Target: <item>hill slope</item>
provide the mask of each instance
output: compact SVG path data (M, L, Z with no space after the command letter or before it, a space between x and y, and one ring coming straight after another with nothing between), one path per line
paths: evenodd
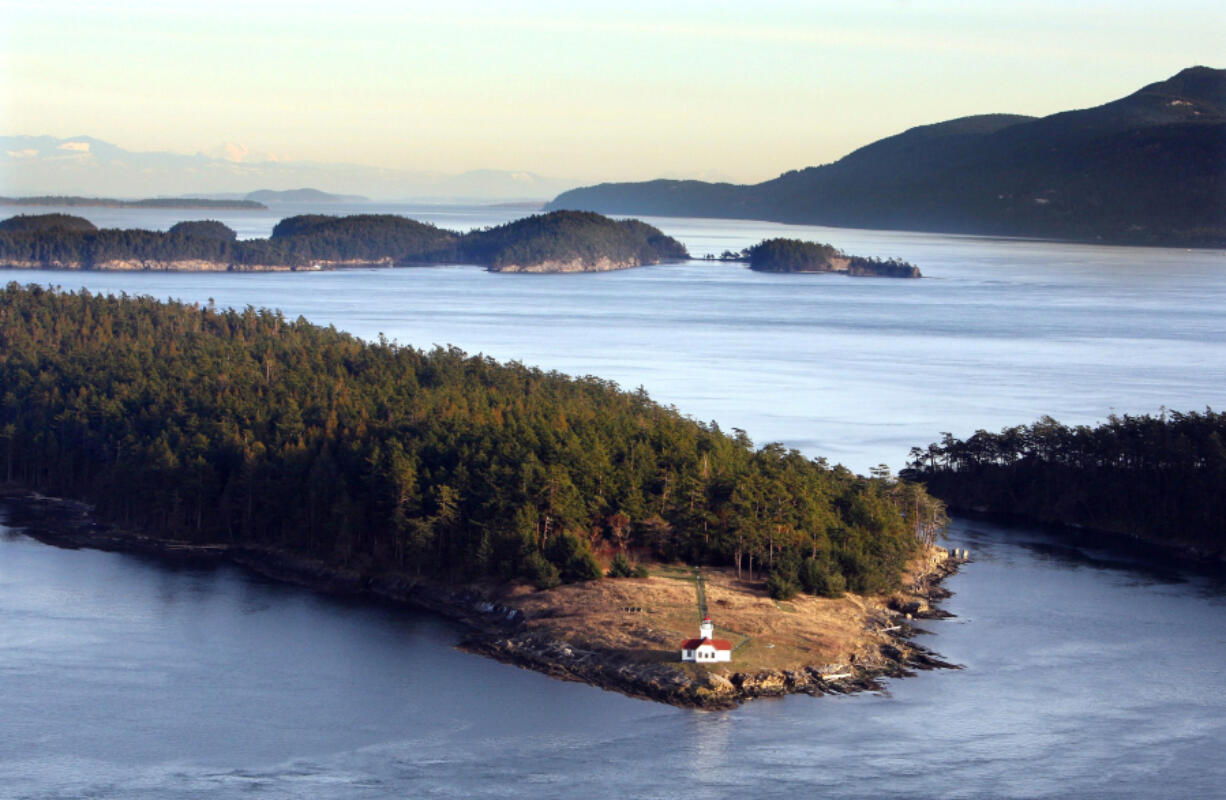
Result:
M607 213L756 218L783 222L1110 241L1117 243L1211 245L1226 243L1226 70L1194 67L1105 105L1038 118L1001 114L974 116L920 127L874 142L831 164L789 172L761 184L745 186L684 180L602 185L562 193L547 208L575 208Z

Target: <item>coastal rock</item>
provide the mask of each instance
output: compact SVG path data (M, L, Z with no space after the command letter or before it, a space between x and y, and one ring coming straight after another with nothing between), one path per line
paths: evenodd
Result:
M737 683L742 693L748 697L779 696L786 693L788 686L786 677L782 672L772 670L752 674L738 673L732 677L733 682Z
M545 274L553 273L600 272L626 269L642 266L644 262L632 261L616 261L606 258L601 258L593 262L582 259L576 259L567 261L550 260L528 265L511 264L488 268L492 272Z

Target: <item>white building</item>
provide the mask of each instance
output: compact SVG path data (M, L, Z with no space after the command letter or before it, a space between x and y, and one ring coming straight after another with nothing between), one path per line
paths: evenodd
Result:
M700 637L685 640L681 645L681 661L686 662L710 663L721 662L727 662L731 660L732 644L727 640L713 638L714 628L708 615L700 625Z

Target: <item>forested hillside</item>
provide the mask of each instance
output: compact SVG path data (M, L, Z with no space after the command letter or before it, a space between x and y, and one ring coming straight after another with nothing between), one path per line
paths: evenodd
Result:
M464 260L501 270L509 267L547 262L574 262L592 267L603 260L610 262L646 264L689 258L683 245L654 227L637 220L616 220L591 212L558 211L549 214L535 215L494 227L470 232L460 244Z
M542 585L597 576L592 549L701 563L734 564L753 576L773 567L775 583L801 583L815 591L878 590L894 585L905 560L940 527L943 509L917 486L880 475L867 479L772 444L756 450L742 433L735 437L595 377L574 378L440 348L427 353L385 341L371 343L268 310L234 310L7 285L0 294L0 472L8 481L93 502L101 519L166 537L284 549L372 573L393 570L460 579L484 576L527 579Z
M1031 425L1007 428L995 435L982 430L962 441L947 433L941 442L913 450L906 476L925 482L931 492L956 507L1020 515L1037 520L1127 534L1217 553L1226 552L1226 415L1208 410L1202 413L1165 412L1159 416L1113 416L1100 426L1066 426L1046 417Z
M1123 98L1095 107L1037 118L1004 114L985 114L919 126L869 144L832 163L796 169L755 185L662 180L634 183L608 183L566 191L549 204L549 209L582 209L611 214L723 217L838 226L1058 238L1122 243L1219 246L1226 242L1226 70L1193 66Z

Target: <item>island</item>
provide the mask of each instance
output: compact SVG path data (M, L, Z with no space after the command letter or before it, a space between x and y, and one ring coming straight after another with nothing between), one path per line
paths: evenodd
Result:
M867 478L775 444L761 446L595 377L575 378L439 347L427 352L381 340L370 342L270 310L237 309L9 285L0 292L0 386L0 455L8 522L47 542L240 564L274 578L329 591L380 597L438 611L471 626L465 647L557 676L679 705L714 708L769 694L841 692L874 687L877 677L947 664L910 639L943 591L936 583L960 562L935 543L947 519L943 505L918 484L878 471ZM711 663L682 662L682 653L707 616L729 660Z
M371 201L368 197L357 195L343 195L330 193L311 188L303 188L292 190L259 190L248 193L245 197L246 201L264 204L271 203L291 204L300 203L361 203Z
M920 270L910 263L895 259L885 260L846 255L831 245L786 238L773 238L761 242L745 250L742 257L747 260L751 269L768 272L811 273L838 273L850 276L913 278L922 278Z
M0 205L28 206L138 208L189 209L240 210L267 210L267 206L252 199L238 200L227 200L183 197L179 198L155 198L128 200L74 196L35 196L33 197L0 197Z
M615 220L596 213L563 211L530 216L504 224L460 234L397 215L299 215L280 220L268 239L238 240L231 229L216 221L184 222L167 231L99 229L83 218L60 214L17 216L0 222L0 266L13 268L119 270L234 271L309 270L354 267L423 266L452 263L476 264L497 272L584 272L613 270L687 259L685 247L655 228L637 220Z
M912 449L904 476L923 483L952 507L964 511L1013 517L1065 527L1133 537L1211 559L1226 559L1226 414L1207 408L1204 412L1164 411L1158 415L1112 416L1099 425L1068 427L1049 417L993 433L981 430L962 440L947 432L941 441Z

